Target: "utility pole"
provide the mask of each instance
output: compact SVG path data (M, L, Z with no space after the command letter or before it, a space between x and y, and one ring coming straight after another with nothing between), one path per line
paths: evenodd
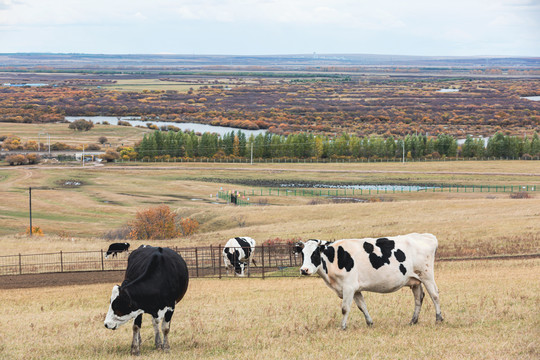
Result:
M405 163L405 137L402 142L402 146L403 150L402 161L404 165Z
M251 165L253 165L253 141L251 144Z
M82 150L82 165L84 168L84 161L85 163L84 159L85 161L84 156L84 145L83 143Z
M32 190L30 186L29 188L29 212L30 231L29 233L31 237L33 232L32 223Z

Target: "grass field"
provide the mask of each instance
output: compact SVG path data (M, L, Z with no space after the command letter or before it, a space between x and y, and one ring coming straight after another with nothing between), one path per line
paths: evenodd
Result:
M108 231L116 229L134 218L136 211L165 203L184 217L192 217L201 224L199 232L191 237L162 241L169 246L224 244L228 238L240 235L253 236L259 243L271 238L319 238L331 240L346 237L377 236L410 232L432 232L439 237L441 251L450 256L462 254L468 256L505 253L540 252L540 196L533 192L530 199L511 199L508 193L411 193L362 196L375 202L335 204L331 200L299 196L255 197L249 201L265 206L233 207L215 199L218 189L248 189L252 187L234 185L234 180L259 179L365 182L391 181L392 176L400 176L406 182L425 182L427 177L439 177L442 183L461 182L471 184L538 184L538 175L530 176L530 162L495 162L423 163L405 164L256 164L165 164L126 167L110 166L88 168L63 166L6 167L0 170L0 190L2 194L0 205L0 234L5 254L13 254L39 250L46 251L94 250L102 248L108 242L101 237ZM30 239L20 236L28 225L28 189L32 186L33 225L41 227L48 238ZM79 180L83 185L74 187L65 185L66 180Z
M196 84L188 82L167 81L156 79L126 79L124 80L117 80L114 85L107 85L102 87L111 89L115 90L126 91L139 91L147 90L151 91L156 90L160 91L173 90L181 92L186 92L191 89L197 90L202 84Z
M367 328L361 313L356 307L350 314L348 331L340 330L341 309L338 297L317 278L261 279L192 279L185 299L180 303L173 318L170 337L171 353L167 356L153 350L153 332L149 316L143 317L142 339L142 357L150 359L163 358L202 359L310 359L318 358L355 359L539 359L540 318L537 313L540 297L540 260L516 260L437 263L435 276L440 290L444 324L435 324L434 307L426 297L418 325L408 326L414 306L412 293L407 288L391 294L365 293L366 303L374 321L373 328ZM107 310L112 284L13 290L0 290L0 359L130 359L131 325L127 324L114 332L104 328L103 321Z
M100 137L105 136L114 149L122 144L128 145L132 145L143 137L144 133L152 131L147 129L133 127L106 125L95 125L90 131L76 131L68 128L69 123L35 124L0 123L0 135L15 135L20 137L23 144L30 140L38 141L45 145L45 150L47 149L48 139L48 135L50 138L50 143L61 142L69 145L92 144L97 144Z

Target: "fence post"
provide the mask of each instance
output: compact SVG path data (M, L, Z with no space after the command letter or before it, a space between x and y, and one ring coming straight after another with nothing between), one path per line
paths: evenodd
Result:
M222 276L221 273L221 264L218 260L219 278L220 280ZM222 253L221 246L221 245L222 244L218 245L218 256Z
M22 260L20 252L19 255L19 274L22 275Z
M196 277L199 277L199 272L198 255L198 249L196 246L195 250L195 254L196 266Z
M292 255L293 251L292 253L291 249L287 249L289 250L289 258L290 262L289 266L291 267L293 266L292 259Z
M264 244L262 244L261 246L261 250L262 266L262 279L266 278L265 277L265 270L264 253Z
M102 271L104 271L104 262L103 249L100 250L101 254L101 259Z
M214 251L212 245L210 245L210 249L212 262L213 275L215 275L215 266Z
M63 260L62 251L60 251L60 258L61 268L61 272L63 272Z

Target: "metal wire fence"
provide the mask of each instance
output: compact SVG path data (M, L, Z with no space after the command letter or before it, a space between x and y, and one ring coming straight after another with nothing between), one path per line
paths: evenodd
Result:
M62 252L35 254L21 254L5 256L0 256L0 275L13 275L89 271L126 270L128 255L120 252L117 257L106 259L104 250L99 251L69 252ZM301 260L293 254L291 245L287 244L268 245L256 246L252 257L255 264L251 263L246 271L246 277L273 277L298 276L298 270ZM223 261L223 246L209 246L207 247L174 248L185 260L192 278L197 277L218 277L235 276L234 271L226 268Z

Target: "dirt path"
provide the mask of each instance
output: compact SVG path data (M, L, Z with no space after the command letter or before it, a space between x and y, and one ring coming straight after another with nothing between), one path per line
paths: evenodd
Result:
M32 288L39 287L45 287L73 285L82 285L102 283L115 283L120 284L123 280L125 271L120 271L79 272L56 273L38 274L34 274L12 275L0 276L0 289Z

